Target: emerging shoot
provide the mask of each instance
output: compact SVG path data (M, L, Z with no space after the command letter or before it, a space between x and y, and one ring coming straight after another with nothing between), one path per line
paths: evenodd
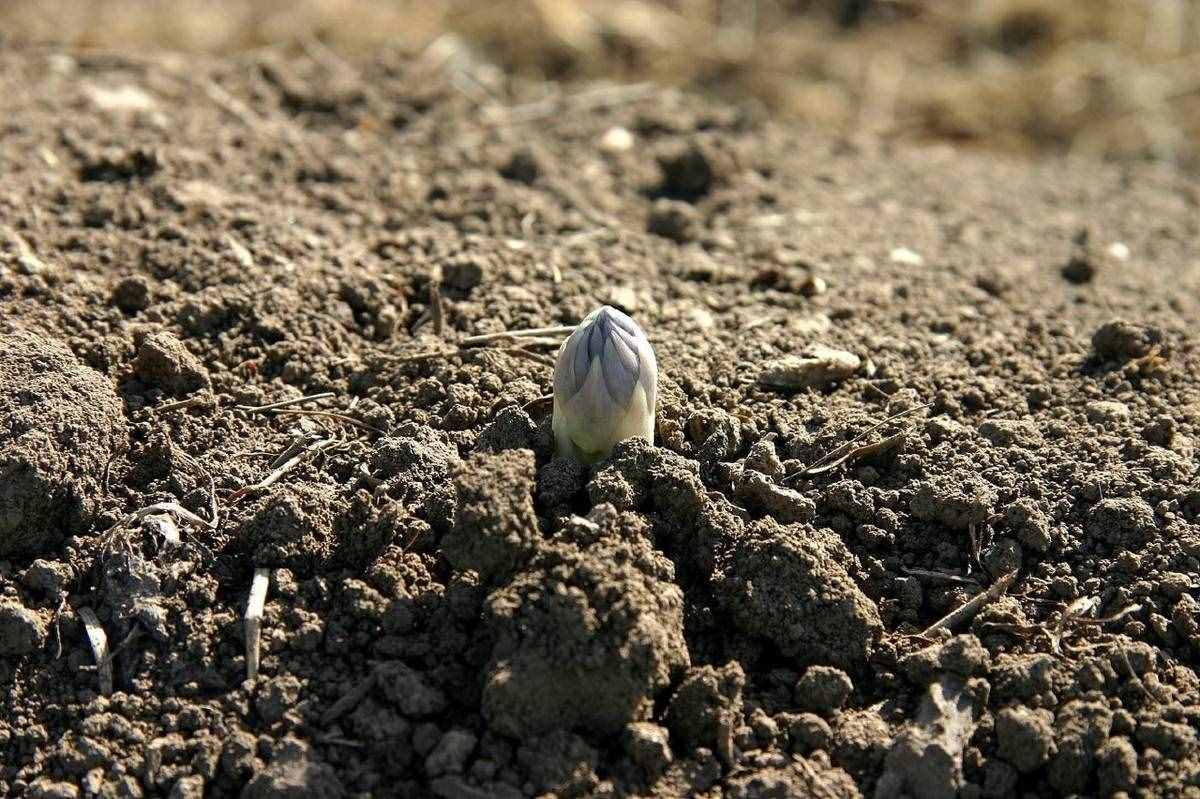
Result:
M575 457L585 463L593 463L608 455L614 445L621 440L638 437L653 443L657 386L657 365L654 353L644 332L629 316L609 306L602 306L584 319L559 349L554 376L553 428L559 455Z

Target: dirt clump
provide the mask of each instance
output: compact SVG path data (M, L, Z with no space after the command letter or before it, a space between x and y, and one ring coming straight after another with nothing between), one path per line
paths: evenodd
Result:
M45 642L47 631L45 621L35 612L13 601L0 602L0 656L19 656L31 653L41 648Z
M853 684L849 676L839 669L823 666L811 666L806 670L794 689L796 704L802 709L824 714L840 709L853 691Z
M332 561L336 545L334 527L337 510L341 504L333 490L325 486L297 485L267 494L252 505L235 539L248 552L255 567L282 567L307 576Z
M602 734L617 734L627 722L648 718L654 698L689 661L683 637L682 595L673 582L673 566L643 539L627 540L605 537L584 548L567 540L541 546L529 566L487 599L488 627L497 640L488 664L483 697L483 715L498 729L520 734L538 734L566 724ZM577 698L585 692L598 700L581 704Z
M345 789L329 766L315 759L310 747L302 742L294 740L287 740L278 746L269 764L247 784L241 795L247 799L277 799L301 796L317 799L336 799L345 795Z
M204 388L210 387L210 379L204 367L196 356L189 352L179 339L167 332L156 332L146 336L138 347L134 367L137 377L148 385L158 388L170 396L182 397Z
M713 588L722 605L742 631L771 640L783 654L799 663L827 663L855 672L865 667L883 628L875 604L858 588L843 565L852 559L841 540L802 525L781 526L772 520L764 520L748 528L744 538L733 541L718 556Z
M1100 360L1120 363L1147 356L1153 348L1163 344L1163 334L1161 330L1149 325L1140 324L1117 318L1098 327L1092 337L1092 347L1096 357Z
M475 569L487 583L508 577L533 555L541 538L533 503L535 483L535 465L533 453L528 450L509 450L494 454L476 454L465 460L454 475L457 503L453 526L442 542L442 551L456 569Z
M122 405L108 379L83 364L60 342L36 334L21 332L0 335L0 431L5 440L0 452L0 558L47 554L67 535L86 523L96 508L102 473L111 456L125 446L127 427Z

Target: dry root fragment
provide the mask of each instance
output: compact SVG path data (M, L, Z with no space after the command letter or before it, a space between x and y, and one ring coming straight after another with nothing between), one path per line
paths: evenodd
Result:
M247 678L253 680L258 674L260 659L261 625L269 582L270 569L258 567L255 571L244 619L245 628L246 650Z
M1012 584L1016 577L1017 572L1011 572L1000 577L985 591L977 595L927 628L921 633L921 637L930 637L942 630L951 632L958 626L968 622L984 607L1002 596Z
M107 636L93 610L87 607L78 608L78 614L84 626L97 666L100 684L100 690L103 695L110 695L113 691L113 682L112 665L108 647Z

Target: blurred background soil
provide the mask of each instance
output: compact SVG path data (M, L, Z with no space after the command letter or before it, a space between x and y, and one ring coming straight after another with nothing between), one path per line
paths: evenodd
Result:
M267 0L248 4L231 0L62 0L10 0L0 7L0 46L54 44L82 48L226 53L261 48L311 47L316 41L339 53L367 52L385 44L432 58L486 63L508 75L550 80L607 78L625 82L653 81L711 93L784 119L803 120L839 133L951 142L1018 153L1065 152L1110 158L1163 160L1194 169L1200 161L1200 3L1190 0L716 0L394 0Z

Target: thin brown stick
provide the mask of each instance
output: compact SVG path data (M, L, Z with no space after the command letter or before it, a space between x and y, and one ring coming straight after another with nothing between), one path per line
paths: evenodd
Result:
M548 355L532 352L519 347L507 348L495 350L497 351L535 362L546 366L553 367L556 361Z
M662 89L650 82L616 86L607 86L581 91L572 95L506 108L497 124L516 124L527 123L550 117L567 110L578 112L596 108L634 102L652 96Z
M209 395L205 394L200 394L181 400L169 403L164 405L148 409L156 413L159 413L199 404Z
M978 582L972 579L948 573L923 569L904 567L903 570L907 575L932 579L979 588L981 587Z
M457 350L433 350L405 355L398 357L398 362L405 363L449 357L456 354Z
M471 336L461 340L460 345L464 347L476 346L499 339L536 336L568 335L575 331L576 325L567 325L565 326L555 326L509 330Z
M305 409L287 408L278 408L268 412L274 414L286 414L306 416L336 419L381 435L387 435L388 432L347 415L335 412Z
M230 495L229 502L236 502L249 493L266 488L270 486L311 454L322 451L335 443L337 438L326 438L309 445L279 466L257 483L239 488Z
M942 630L952 631L955 627L970 620L985 606L994 601L1004 594L1012 584L1016 577L1015 571L1002 576L990 587L931 625L921 633L921 637L932 637L937 631Z
M846 450L845 459L849 457L853 447L856 443L885 425L920 410L931 407L931 402L909 408L886 418L859 434L849 441L833 450L804 469L784 477L782 482L786 483L798 477L819 473L825 471L824 467L829 460L837 457L842 450Z
M336 396L335 392L323 392L315 394L276 402L259 406L247 406L241 405L235 406L236 409L248 412L264 412L332 397Z

